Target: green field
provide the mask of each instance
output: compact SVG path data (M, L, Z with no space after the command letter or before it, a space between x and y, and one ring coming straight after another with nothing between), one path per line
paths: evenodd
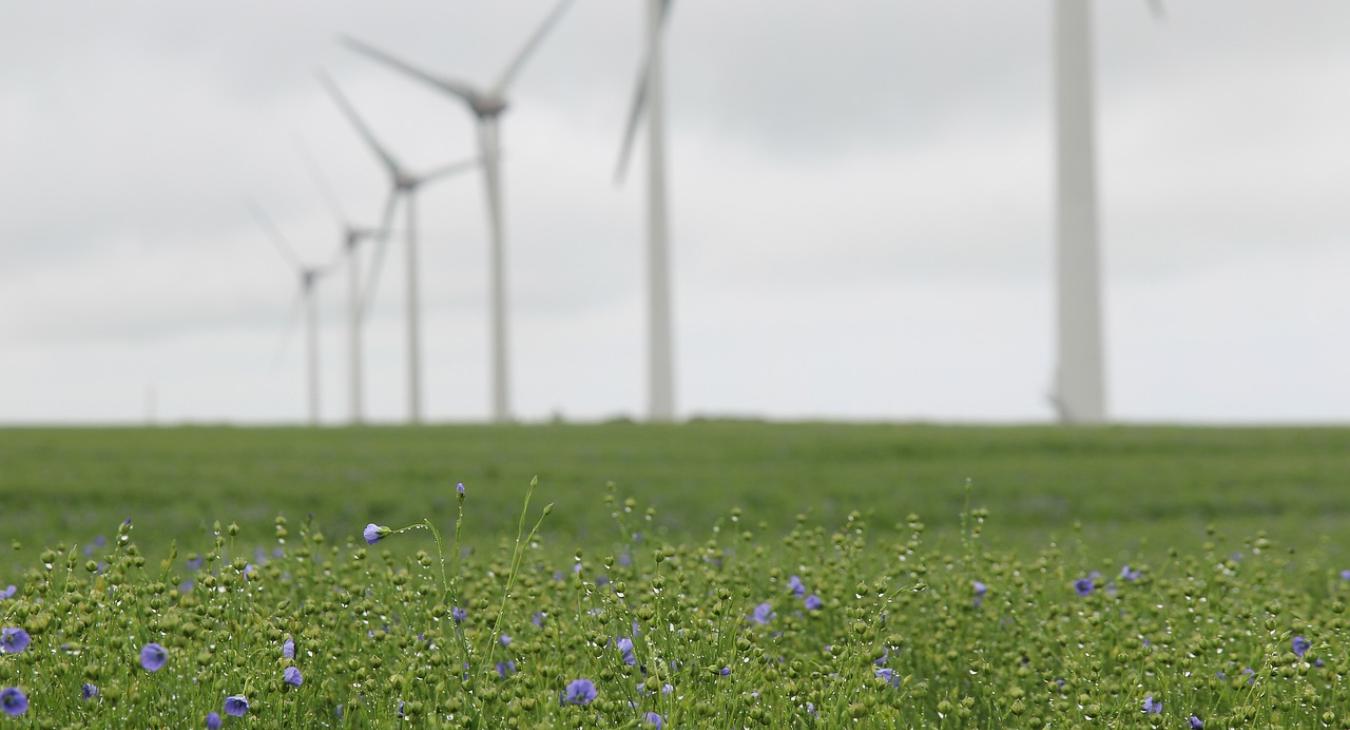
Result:
M404 524L428 516L449 520L452 485L462 481L470 487L477 515L468 541L494 541L512 527L519 496L532 476L540 477L541 499L558 503L545 530L552 544L594 547L613 539L613 522L599 503L607 483L657 509L652 528L675 540L699 539L733 506L772 532L784 533L802 511L819 524L836 525L850 510L862 511L883 532L917 512L940 536L955 525L970 483L973 503L990 509L992 541L1038 549L1053 535L1067 539L1078 521L1094 551L1154 550L1200 544L1210 522L1235 539L1263 530L1287 544L1308 545L1324 536L1344 545L1350 533L1350 429L1016 428L710 422L666 427L629 425L332 429L252 429L236 428L0 430L0 530L27 545L88 541L130 516L145 528L138 538L149 547L202 542L212 521L238 522L246 539L265 539L271 516L312 517L332 535L352 536L369 521Z
M0 720L36 727L650 728L1350 728L1350 540L1350 431L1342 429L1003 428L713 422L664 427L626 425L330 430L200 428L0 431L0 525L16 547L0 565Z

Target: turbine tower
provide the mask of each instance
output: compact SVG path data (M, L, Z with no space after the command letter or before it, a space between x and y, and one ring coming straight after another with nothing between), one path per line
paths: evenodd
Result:
M364 422L362 326L363 322L360 283L360 266L359 249L364 242L382 237L382 232L375 229L354 225L346 215L335 194L314 158L297 137L297 144L308 171L339 227L340 249L345 257L348 285L348 336L350 423L357 426Z
M331 266L312 266L303 264L279 230L260 208L251 204L250 209L258 223L288 265L292 267L298 276L299 287L295 309L303 309L306 331L307 352L305 362L305 372L308 412L308 422L311 427L319 425L320 412L318 324L315 288L319 280L331 270ZM286 325L285 335L289 335L294 317Z
M1098 424L1108 420L1104 364L1095 128L1094 65L1092 42L1092 0L1054 0L1053 52L1055 87L1056 155L1056 218L1057 366L1051 399L1061 422L1072 424ZM1162 14L1160 1L1149 1L1155 16Z
M648 172L647 204L648 330L648 419L655 422L670 422L675 418L673 348L669 262L669 228L665 160L665 123L663 65L664 29L673 0L648 0L645 31L647 47L644 61L640 68L616 171L616 181L622 183L642 114L647 114Z
M409 421L416 425L423 421L421 362L420 310L416 205L416 194L422 185L471 169L479 163L476 159L449 164L420 175L409 172L377 139L331 78L320 72L319 78L345 115L385 168L390 178L390 188L380 228L368 283L353 316L362 318L372 304L385 250L391 234L391 225L400 197L405 201L407 218L405 234L407 352ZM355 243L349 243L351 270L349 281L355 276Z
M491 414L493 422L502 423L511 420L508 344L508 321L505 270L505 239L500 160L500 116L509 106L506 93L528 59L556 24L574 0L560 0L491 88L478 87L425 71L369 45L348 37L343 38L344 43L354 50L393 68L465 103L477 121L477 141L482 162L490 239L490 270L491 368L492 375Z

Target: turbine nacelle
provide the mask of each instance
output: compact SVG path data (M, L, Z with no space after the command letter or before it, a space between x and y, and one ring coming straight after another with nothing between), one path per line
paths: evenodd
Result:
M468 100L469 107L476 116L481 119L498 117L507 110L510 105L507 99L502 96L494 94L483 94L473 93Z

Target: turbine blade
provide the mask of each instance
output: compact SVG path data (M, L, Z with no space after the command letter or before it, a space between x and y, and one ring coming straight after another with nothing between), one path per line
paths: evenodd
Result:
M256 203L249 201L248 206L255 220L264 233L271 241L282 257L293 267L299 269L301 265L299 258L283 235L270 218Z
M347 219L338 198L319 165L301 136L297 133L293 133L293 140L311 179L315 184L338 224L342 226L347 226Z
M300 320L305 292L302 286L294 299L286 318L278 345L274 355L272 366L274 368L280 365L293 334L297 328Z
M396 211L399 194L396 189L391 189L386 205L380 228L376 236L375 248L366 286L360 300L360 310L363 314L368 314L373 304L375 294L385 252L392 237L392 222Z
M439 76L423 70L374 47L348 36L342 36L341 41L349 48L459 98L467 103L472 103L476 93L468 84Z
M471 170L479 166L481 161L478 157L473 159L461 161L445 165L434 169L419 177L420 182L425 183Z
M645 59L640 68L631 104L617 165L615 171L615 183L619 185L623 182L635 142L638 126L646 108L647 76L647 63Z
M495 94L503 95L511 83L520 72L527 60L537 49L544 39L559 21L575 0L560 0L554 8L505 70L494 88Z
M320 70L316 75L362 138L380 159L392 175L397 175L400 168L394 157L382 146L354 108L329 76Z

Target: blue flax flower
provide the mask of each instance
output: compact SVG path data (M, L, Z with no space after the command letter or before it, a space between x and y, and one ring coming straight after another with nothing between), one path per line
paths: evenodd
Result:
M451 609L451 616L455 623L459 624L463 622L467 616L467 612L463 607L456 606Z
M207 714L205 720L205 727L209 730L219 730L222 724L222 717L216 712L212 711Z
M1191 730L1203 730L1204 724L1201 718L1194 714L1190 715L1188 720Z
M893 688L898 688L900 684L900 679L892 669L884 667L874 670L875 676L883 680Z
M637 662L634 653L634 645L632 640L627 637L620 637L616 642L616 646L621 655L622 661L629 666L634 666Z
M823 601L818 595L812 594L804 598L804 607L810 611L817 611L823 609Z
M28 700L25 694L17 687L9 687L0 692L0 708L7 714L14 716L19 716L24 714L28 708Z
M505 661L496 663L496 670L500 678L505 678L516 672L516 663L512 660Z
M587 705L597 697L597 691L593 682L588 679L580 678L568 683L562 696L562 702L566 704Z
M295 644L292 638L288 637L283 643L282 648L282 656L287 659L293 659L295 652Z
M661 715L660 715L655 712L647 712L644 716L646 723L652 726L657 730L661 730L664 725L664 720Z
M1138 580L1142 577L1142 572L1132 568L1128 565L1124 565L1120 574L1120 577L1128 582L1134 582Z
M155 672L162 668L167 661L167 652L163 646L152 642L143 646L140 652L139 661L143 669L150 672Z
M247 713L249 706L248 700L242 695L229 696L225 699L223 708L226 714L235 717L242 717Z
M1142 709L1145 714L1161 714L1163 709L1163 704L1160 700L1155 700L1152 695L1147 695L1142 704Z
M373 523L369 523L363 530L363 537L368 544L375 544L390 533L391 529L385 526L377 525Z
M1077 594L1081 597L1085 597L1093 593L1094 585L1092 578L1082 578L1074 581L1074 588Z
M1309 641L1304 636L1294 636L1291 642L1291 647L1293 652L1296 656L1301 658L1310 649L1311 645Z
M84 683L82 686L82 699L87 701L99 695L99 690L97 686L89 683Z
M13 598L17 591L17 586L10 584L0 592L0 600Z
M799 576L793 574L789 579L787 585L791 592L795 595L799 597L803 596L806 591L805 587Z
M17 627L5 627L0 632L0 650L7 654L15 654L23 652L29 645L31 640L29 635L24 629Z
M753 610L750 619L754 624L765 625L772 621L775 616L770 602L764 602L756 606Z
M303 682L303 678L299 669L294 666L288 666L283 673L283 679L286 684L293 687L300 687Z

